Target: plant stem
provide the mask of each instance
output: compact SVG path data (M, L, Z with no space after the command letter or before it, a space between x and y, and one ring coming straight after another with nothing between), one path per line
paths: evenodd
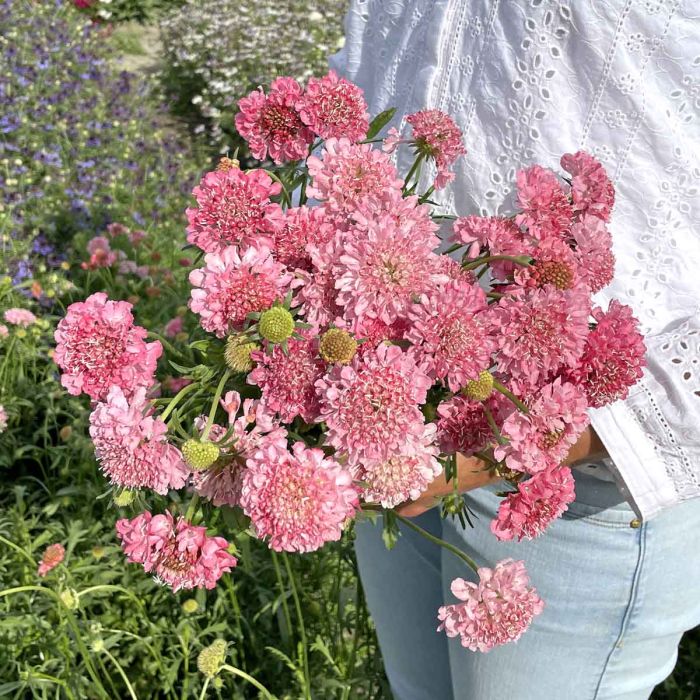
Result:
M461 559L476 573L478 568L475 562L467 555L455 546L431 534L406 517L402 516L397 513L396 518L411 529L420 534L433 543L446 549L454 554Z
M233 675L241 677L262 692L264 696L270 700L275 700L272 695L261 683L251 676L243 671L227 664L223 664L220 670L225 670Z
M286 590L282 578L277 553L271 550L273 565L274 567L282 601L283 612L288 633L291 638L292 632L291 616L290 613L286 598Z
M192 382L181 389L171 401L160 415L159 418L164 422L184 396L195 388L199 387L198 382Z
M153 339L158 341L171 353L177 356L182 359L188 359L185 355L160 334L153 331L148 331L147 336Z
M526 267L531 265L531 258L527 256L493 255L489 255L463 264L462 267L466 270L471 270L493 261L506 260L522 266Z
M501 433L489 408L483 403L483 408L485 416L489 425L493 432L499 444L502 445L507 444L507 442Z
M122 678L127 687L132 700L138 700L134 690L126 674L121 666L114 656L105 648L102 653L103 653L109 658L116 668L119 674Z
M493 385L494 389L495 389L505 396L512 402L513 402L520 411L527 414L529 410L526 404L514 395L514 394L498 381L494 380Z
M424 157L422 154L419 154L408 172L406 178L405 177L404 189L407 193L410 189L409 186L410 182L414 175L420 171L420 167Z
M231 375L231 370L226 369L217 387L212 404L206 425L201 437L202 440L206 440L213 424L215 415L217 410L220 398L226 383Z
M304 622L299 598L294 575L289 562L289 558L286 552L282 554L291 589L299 625L299 630L301 639L303 655L304 677L304 688L306 700L311 700L310 676L308 658L308 647Z
M204 700L211 678L207 676L204 683L202 690L199 696L199 700Z
M189 523L191 523L194 516L195 515L199 500L199 495L195 492L192 497L188 506L185 516L185 520Z

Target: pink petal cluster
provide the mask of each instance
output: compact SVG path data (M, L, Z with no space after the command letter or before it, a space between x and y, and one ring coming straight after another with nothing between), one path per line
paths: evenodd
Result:
M488 310L498 351L496 358L498 369L525 385L535 387L545 381L559 369L566 366L575 366L583 351L588 333L588 319L590 307L590 297L585 289L560 290L550 286L540 289L536 288L527 290L517 297L505 297Z
M334 225L327 215L323 207L312 207L302 206L286 210L283 226L271 235L272 247L275 259L290 268L305 270L310 270L312 266L311 254L308 249L309 245L320 246L329 241L335 236L336 230Z
M32 312L27 309L15 307L7 309L4 313L4 320L8 323L23 327L28 327L36 322L37 318Z
M338 269L338 259L343 247L343 234L336 234L335 238L319 246L309 245L308 249L312 268L308 271L298 271L298 277L302 283L297 295L300 315L304 317L305 321L315 326L324 327L334 322L342 313L342 307L337 303L338 292L336 288Z
M109 239L103 236L95 236L87 243L87 251L90 257L88 262L81 262L82 269L89 270L105 267L110 267L115 264L118 258L118 252L111 249Z
M522 211L516 218L516 223L528 229L529 234L540 240L549 237L560 237L568 231L571 225L573 217L573 211L567 195L560 181L553 172L538 165L534 165L518 172L516 176L518 201Z
M387 459L409 440L419 441L424 436L424 419L419 405L425 402L428 389L432 383L423 366L417 364L413 355L396 346L379 345L376 349L354 359L349 366L335 366L315 384L321 401L321 412L318 420L327 423L327 442L341 452L347 453L352 461Z
M187 241L206 252L220 252L229 245L244 246L265 241L265 237L283 225L284 218L283 211L279 205L270 201L270 197L279 194L281 186L273 181L263 170L251 170L243 171L237 168L207 173L193 192L197 202L197 208L187 208L188 228Z
M57 344L54 359L63 372L61 382L70 394L77 395L84 391L94 400L103 400L113 385L121 388L127 396L143 388L148 388L153 384L157 361L163 351L160 342L146 343L147 330L133 324L132 305L128 302L108 300L107 295L100 292L92 295L83 302L77 302L69 306L65 317L60 321L54 335Z
M547 468L551 462L561 462L588 424L586 395L575 385L557 378L554 382L543 386L537 393L527 401L529 413L514 411L503 423L501 432L508 440L508 444L496 446L494 457L498 460L504 460L509 469L534 474Z
M171 587L174 592L183 589L201 588L212 589L224 573L228 573L237 563L237 559L228 552L228 543L223 537L207 537L205 527L192 525L180 516L176 522L169 512L156 515L146 511L132 519L119 519L116 524L116 530L121 540L122 548L130 562L141 564L146 572L152 572L158 581Z
M252 357L257 366L248 375L247 382L259 386L262 392L262 405L267 412L278 413L282 421L289 423L298 415L306 422L313 422L319 415L320 405L315 386L325 372L325 363L318 355L317 342L313 333L306 331L304 340L291 338L288 342L288 349L286 353L279 344L264 351L253 352Z
M323 139L336 138L345 138L352 142L360 141L365 138L369 127L369 116L362 89L343 78L339 78L332 69L327 75L321 78L309 78L305 94L298 100L297 105L302 120L312 131Z
M40 577L44 577L64 560L65 554L65 549L63 545L59 543L53 543L46 548L40 561L37 572Z
M572 226L571 234L576 245L576 256L580 275L588 286L592 294L598 292L612 282L614 274L615 259L612 249L612 237L603 220L590 214L585 214Z
M8 422L8 415L6 410L4 406L0 404L0 434L4 432L7 428Z
M529 588L529 579L523 562L507 559L500 562L492 569L484 567L478 569L479 583L467 582L460 578L454 580L451 585L452 593L462 602L444 606L439 609L438 617L441 622L438 631L444 630L449 637L459 637L462 646L473 651L486 652L493 648L519 639L529 626L535 616L542 612L544 605L534 588Z
M411 307L408 317L411 325L406 337L418 350L429 368L431 376L446 382L451 391L458 392L469 380L478 378L479 373L490 365L494 343L489 334L484 312L487 307L485 292L477 285L469 282L456 280L451 282L428 294L423 294L417 303Z
M171 489L178 489L184 486L190 471L183 459L179 450L167 442L167 425L154 415L146 396L146 389L140 388L128 400L119 386L112 386L104 402L98 402L90 416L90 434L101 469L112 483L127 488L147 488L164 495Z
M221 338L233 330L241 330L247 321L248 314L265 310L284 296L292 278L281 264L275 261L267 247L249 247L241 254L240 249L230 245L219 253L209 253L204 257L205 267L194 270L189 274L189 280L192 285L190 308L201 317L201 326Z
M290 77L280 77L273 81L267 96L261 87L239 101L238 105L240 110L235 119L237 132L248 142L252 155L259 160L263 160L269 155L275 163L279 164L304 158L307 154L314 137L313 131L303 122L297 106L303 95L303 89L296 80Z
M535 257L531 266L517 267L513 275L515 283L531 288L536 287L540 288L550 285L561 290L571 289L579 284L581 275L586 279L585 272L579 269L579 261L576 254L564 241L554 238L549 238L540 242L536 249L531 254Z
M586 394L589 406L597 408L627 397L630 388L642 377L646 350L644 341L630 307L613 300L606 312L599 308L593 309L593 316L597 324L588 336L580 363L569 373L569 378L580 386Z
M352 475L336 461L325 456L322 450L308 447L297 441L291 451L279 449L277 445L263 442L248 462L243 478L243 487L240 501L245 513L250 517L258 537L269 540L269 546L276 551L307 552L316 550L326 542L340 539L346 520L354 515L358 502L357 492L352 483Z
M542 534L552 521L561 516L575 498L574 482L570 468L563 466L551 465L546 469L539 472L525 481L520 482L517 487L517 491L506 496L501 503L496 517L491 523L491 530L498 539L503 541L529 539L535 538Z
M467 153L462 140L462 132L450 116L437 109L428 109L409 115L405 120L411 125L415 144L417 152L435 160L438 174L434 184L436 189L441 189L454 180L454 173L449 169L459 157Z
M424 426L423 436L418 440L410 438L392 454L383 459L365 460L354 469L355 477L365 486L361 497L368 502L379 502L384 508L392 508L409 499L416 499L443 470L438 458L439 451L435 443L437 426L431 423Z
M601 163L589 154L582 151L573 154L564 154L561 159L561 166L572 175L571 192L574 210L579 214L588 213L608 222L615 200L615 192L614 187Z

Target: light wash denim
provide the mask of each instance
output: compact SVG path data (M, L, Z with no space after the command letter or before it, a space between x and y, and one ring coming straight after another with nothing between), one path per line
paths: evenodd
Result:
M491 565L504 558L524 559L531 579L546 607L519 641L484 654L463 649L457 640L436 632L438 606L455 600L448 589L454 577L469 578L469 569L455 556L402 526L402 535L394 550L386 551L381 538L381 520L375 525L363 522L357 526L356 550L365 593L377 630L387 673L396 700L643 700L673 670L682 633L700 623L700 499L675 506L648 522L640 523L613 483L577 473L577 498L563 518L555 522L543 536L530 542L498 542L488 529L500 501L492 488L480 489L465 496L476 526L463 531L458 522L442 521L436 508L414 520L422 527L465 551L480 565Z

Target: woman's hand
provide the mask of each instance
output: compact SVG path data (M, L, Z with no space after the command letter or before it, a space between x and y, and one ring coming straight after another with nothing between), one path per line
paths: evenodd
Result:
M488 469L483 461L475 457L468 457L458 454L457 461L458 489L463 493L501 480L494 472ZM417 500L407 502L396 507L396 512L405 517L414 517L420 515L438 504L440 498L453 492L453 483L447 483L444 472L430 484L428 488ZM565 461L566 464L572 465L585 460L596 461L608 455L604 446L593 429L589 427L584 432L576 443L571 449Z

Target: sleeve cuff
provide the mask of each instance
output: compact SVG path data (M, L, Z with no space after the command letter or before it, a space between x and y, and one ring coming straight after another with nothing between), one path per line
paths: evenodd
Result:
M645 520L650 519L666 508L678 502L678 495L661 459L655 450L652 442L646 434L624 401L618 401L610 405L590 412L591 423L604 445L612 461L612 471L619 483L623 494L638 515Z

